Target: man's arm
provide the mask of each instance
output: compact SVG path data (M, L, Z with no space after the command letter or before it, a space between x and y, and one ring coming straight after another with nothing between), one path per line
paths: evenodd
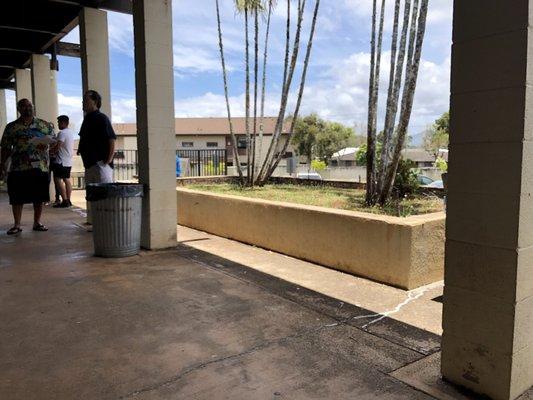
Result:
M0 178L3 178L4 175L6 171L5 172L5 168L7 161L7 160L11 155L12 152L10 143L9 142L9 134L7 130L8 129L5 129L0 144Z
M116 135L113 128L111 123L108 117L104 115L104 124L105 134L108 139L108 146L109 150L108 157L107 156L106 164L111 164L113 160L115 152L115 149Z
M113 160L115 153L115 139L109 139L109 152L107 160L106 159L106 164L111 164L111 163Z

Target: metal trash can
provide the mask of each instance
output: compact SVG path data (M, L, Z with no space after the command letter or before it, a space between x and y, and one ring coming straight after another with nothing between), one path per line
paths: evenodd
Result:
M91 205L93 230L94 252L95 256L106 257L126 257L138 254L140 249L142 201L143 192L143 185L122 183L108 183L104 184L88 184L86 190L86 199Z

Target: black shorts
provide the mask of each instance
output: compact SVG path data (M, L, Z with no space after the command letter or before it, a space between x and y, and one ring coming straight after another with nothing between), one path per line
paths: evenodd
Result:
M26 171L13 171L8 174L7 181L9 199L10 205L18 205L40 203L45 203L50 201L49 194L49 174L38 169L33 169Z
M55 164L51 164L51 169L55 178L64 179L69 179L71 176L71 167L66 167L61 164L57 164L53 163Z

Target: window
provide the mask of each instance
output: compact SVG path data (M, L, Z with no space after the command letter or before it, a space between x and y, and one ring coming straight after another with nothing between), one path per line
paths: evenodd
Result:
M247 141L246 137L239 137L238 140L238 146L237 144L238 149L246 149L247 147Z
M208 148L214 148L218 147L218 143L216 142L208 142L206 143Z
M194 143L192 142L182 142L182 147L186 147L189 148L194 147Z

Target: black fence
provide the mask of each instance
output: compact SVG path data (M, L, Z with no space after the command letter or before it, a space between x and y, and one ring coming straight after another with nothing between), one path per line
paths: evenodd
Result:
M137 179L138 175L138 154L137 150L117 150L113 161L114 167L114 181L131 181Z
M221 176L227 175L227 149L208 149L206 150L177 150L177 163L179 158L181 167L180 176L185 177Z
M227 149L216 149L194 150L176 150L176 177L187 177L222 176L227 175ZM138 150L117 150L114 159L114 181L135 181L138 177ZM81 189L85 188L84 173L72 173L73 188Z

